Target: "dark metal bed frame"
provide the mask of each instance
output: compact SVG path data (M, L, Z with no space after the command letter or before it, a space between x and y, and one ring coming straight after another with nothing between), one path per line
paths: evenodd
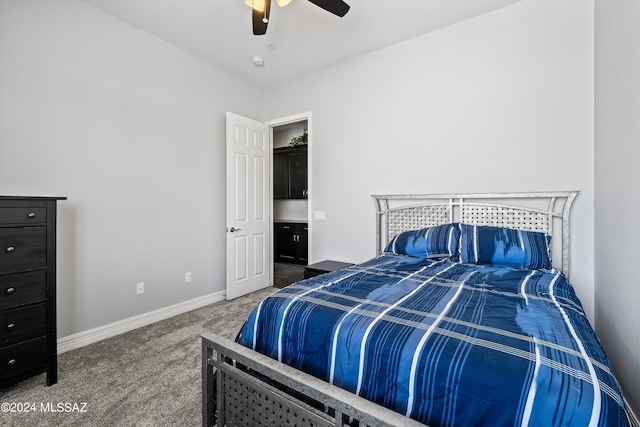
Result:
M213 426L216 411L218 426L347 426L356 419L361 426L418 426L422 424L404 416L265 356L213 333L202 333L202 404L203 426ZM550 234L560 227L562 239L554 245L554 264L568 276L570 263L569 242L570 208L578 192L545 192L541 193L509 193L372 196L376 206L376 244L378 255L391 238L400 232L453 222L481 225L490 225L527 230L540 231ZM214 388L218 390L215 405Z

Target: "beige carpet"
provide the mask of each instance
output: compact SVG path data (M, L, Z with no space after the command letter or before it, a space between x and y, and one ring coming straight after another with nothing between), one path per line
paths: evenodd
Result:
M26 380L8 389L0 389L0 403L28 404L30 412L16 413L0 412L0 426L14 427L51 426L201 426L201 332L210 330L233 340L251 310L266 296L274 292L275 288L268 288L235 300L219 302L82 348L61 354L58 359L58 383L46 388L44 374ZM50 408L60 408L63 412L54 412Z

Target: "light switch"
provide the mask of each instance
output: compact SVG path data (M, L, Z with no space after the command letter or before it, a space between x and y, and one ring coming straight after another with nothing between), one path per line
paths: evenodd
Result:
M325 211L314 211L314 219L317 220L325 220Z

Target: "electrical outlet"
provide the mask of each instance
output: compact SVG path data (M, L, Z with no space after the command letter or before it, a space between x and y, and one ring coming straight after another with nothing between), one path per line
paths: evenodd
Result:
M192 276L191 272L186 272L185 275L185 283L190 283L192 280Z
M137 289L136 293L139 295L144 293L144 282L139 282L141 283L137 283L136 288Z

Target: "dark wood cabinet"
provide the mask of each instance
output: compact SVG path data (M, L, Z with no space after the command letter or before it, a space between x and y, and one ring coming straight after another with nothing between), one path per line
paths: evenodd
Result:
M275 261L305 265L308 263L308 225L305 223L283 222L278 222L274 224L274 232L275 236L274 243Z
M308 224L299 224L298 235L298 263L302 265L308 265Z
M300 145L302 146L278 148L273 150L273 163L274 199L307 199L307 145Z
M31 376L46 372L46 384L51 385L57 383L56 273L56 201L67 199L63 197L18 197L0 196L0 386L4 387Z

